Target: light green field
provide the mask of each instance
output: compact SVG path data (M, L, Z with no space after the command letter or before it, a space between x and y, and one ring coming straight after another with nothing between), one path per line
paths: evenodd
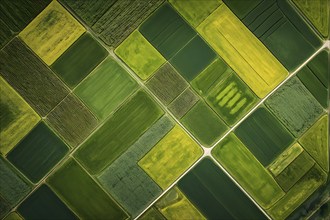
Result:
M327 0L292 0L294 3L310 21L315 27L322 35L322 36L326 38L328 36L329 32L329 1Z
M167 219L191 219L206 220L206 219L199 211L186 197L180 190L179 188L175 187L174 187L167 192L155 205L158 209L166 218Z
M100 119L104 119L114 110L131 94L137 89L137 84L127 72L114 60L109 56L105 61L100 64L74 91L88 106Z
M25 29L19 34L20 38L49 66L85 32L85 28L77 21L73 18L74 17L56 1L52 1Z
M262 98L279 84L288 74L287 70L282 65L254 35L241 22L230 10L225 4L222 4L196 28L196 29L213 48L253 91L261 98Z
M180 126L176 125L163 139L159 142L138 162L139 166L143 168L145 172L149 174L152 178L162 189L166 189L168 187L186 170L202 155L202 149L198 146L196 142L185 133Z
M282 172L290 163L294 160L303 152L303 148L297 143L294 144L288 148L275 159L268 167L268 168L272 173L275 177L276 176Z
M316 164L311 170L309 170L307 174L302 178L286 193L284 197L268 210L267 211L272 218L280 220L285 219L300 205L323 183L325 182L327 176L321 168Z
M0 147L0 154L5 155L37 124L40 118L32 109L16 92L1 76L0 79L0 138L1 142Z
M161 54L145 39L139 31L134 31L125 41L116 48L115 53L135 72L142 80L146 80L166 61Z
M4 218L4 220L23 220L23 219L17 212L13 212L11 213Z
M299 139L299 141L303 147L314 159L324 170L328 172L329 170L329 157L328 138L329 134L328 121L328 116L324 115Z
M188 1L178 0L169 0L169 1L174 8L194 27L198 26L206 17L210 14L220 5L222 1L220 0L209 0L205 1L197 0Z
M271 175L253 155L242 143L234 134L230 134L212 150L212 154L225 168L240 184L256 201L260 205L264 208L267 209L276 203L280 198L284 196L284 192L282 190L276 182Z

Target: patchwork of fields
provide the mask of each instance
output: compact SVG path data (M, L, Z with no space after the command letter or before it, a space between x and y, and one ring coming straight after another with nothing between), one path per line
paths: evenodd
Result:
M253 0L249 1L229 0L184 1L180 0L115 0L77 1L73 0L19 1L2 0L0 6L0 219L142 219L271 219L324 218L330 214L326 207L329 191L329 28L329 2L325 0Z

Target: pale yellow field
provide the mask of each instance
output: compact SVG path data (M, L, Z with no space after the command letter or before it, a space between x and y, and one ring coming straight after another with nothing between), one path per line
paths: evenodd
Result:
M67 49L85 32L85 28L76 20L73 18L74 17L56 1L52 1L18 36L49 66Z
M161 213L168 219L189 219L202 220L206 219L199 211L186 197L180 190L179 188L175 187L174 187L165 194L156 204L156 206Z
M196 28L197 30L215 50L248 85L260 98L264 97L284 79L289 75L287 71L268 50L244 25L230 10L225 4L222 4Z
M144 156L138 163L140 167L144 169L145 172L149 174L154 181L163 189L167 188L186 170L202 155L202 148L199 147L198 144L185 133L180 126L176 125L173 129Z
M0 79L0 104L1 110L0 141L0 154L5 155L37 124L40 118L32 109L16 92L1 76Z

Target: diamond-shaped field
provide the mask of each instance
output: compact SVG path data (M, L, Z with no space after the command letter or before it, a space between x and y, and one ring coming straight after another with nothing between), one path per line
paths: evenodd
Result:
M118 0L1 0L0 6L0 219L101 219L171 219L175 220L192 219L327 219L330 215L328 207L329 185L329 48L329 0L304 1L300 0Z

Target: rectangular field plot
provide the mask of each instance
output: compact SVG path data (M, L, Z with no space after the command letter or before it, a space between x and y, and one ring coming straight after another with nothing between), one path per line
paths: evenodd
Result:
M289 214L290 214L310 196L318 187L326 181L327 174L317 165L316 165L311 169L291 188L286 195L273 206L266 212L274 219L283 219L287 218Z
M169 1L174 8L194 27L196 27L210 14L221 4L221 0L196 1L191 1L173 0L169 0Z
M154 0L132 1L118 1L98 0L91 2L87 1L61 0L63 2L71 8L79 17L83 19L106 44L112 47L116 47L134 30L158 7L165 1L163 0Z
M93 174L97 174L112 162L132 145L138 138L142 134L164 113L149 96L144 91L139 91L108 119L75 153L75 157Z
M102 120L103 120L112 112L130 95L137 89L137 84L132 78L116 61L109 57L105 61L100 64L74 91L75 94L84 101L89 108Z
M28 49L26 47L18 38L14 38L4 49L0 51L0 73L3 77L40 115L44 116L60 102L69 92L61 81Z
M8 160L14 165L26 176L33 182L36 183L48 173L65 155L68 151L68 147L42 122L41 122L7 155Z
M166 193L161 199L156 202L155 206L166 218L167 219L191 219L206 220L206 219L199 211L186 197L180 190L179 188L175 186Z
M108 54L105 48L102 47L89 33L85 33L54 62L51 67L66 83L66 84L72 88L74 87L94 69Z
M75 215L55 194L47 185L41 185L37 190L32 193L29 197L20 204L18 208L18 212L26 219L50 219L48 218L57 219L63 219L67 220L72 219L79 219Z
M95 219L93 218L102 219L125 219L128 217L126 213L99 187L96 183L78 164L75 160L71 159L58 169L54 174L48 178L47 182L50 186L59 196L64 202L70 206L72 210L76 213L79 218L86 219Z
M222 219L267 219L259 209L254 204L232 181L222 170L209 159L204 159L178 182L178 187L185 195L195 207L199 209L202 214L208 219L218 219L220 215Z
M188 83L182 78L170 64L167 63L164 65L159 69L157 71L153 77L146 83L146 86L166 105L167 105L188 87Z
M81 143L90 133L96 126L98 122L96 118L80 100L74 96L75 95L70 94L52 111L47 115L46 121L56 132L62 136L67 143L72 147L75 147Z
M6 155L26 134L37 124L40 119L39 117L31 108L16 92L0 75L0 137L1 141L0 150L0 155Z
M224 134L227 129L227 127L223 121L218 117L216 113L212 111L210 107L202 101L200 101L192 107L181 119L181 121L186 128L206 147L210 146L219 138Z
M190 88L188 88L178 96L168 107L175 117L179 119L183 116L198 102L199 98Z
M25 220L16 212L12 212L3 219L5 220Z
M98 180L102 185L131 215L134 218L146 208L150 202L160 195L162 191L160 187L138 166L137 162L159 141L172 129L173 123L170 119L164 116L153 124L129 149L118 158L98 176Z
M301 83L297 77L293 77L283 85L273 94L266 100L265 104L270 110L287 128L295 137L299 137L303 133L319 118L323 111L322 107L303 84Z
M0 15L0 48L2 48L6 43L26 26L36 16L52 1L50 0L14 0L16 1L8 0L2 0L0 3L0 7L2 12Z
M155 71L166 61L161 54L146 40L140 32L136 30L127 38L123 42L123 43L118 46L114 52L143 80L146 80L155 73Z
M162 55L168 60L174 56L178 51L196 35L195 31L186 23L183 19L169 4L165 3L144 22L139 28L139 30L142 34Z
M254 198L257 203L265 209L267 209L277 202L284 195L283 191L270 174L245 146L240 141L232 132L231 134L224 139L212 150L212 154L249 194Z
M48 65L51 65L63 52L85 32L85 28L73 18L71 14L65 9L56 1L52 1L23 31L19 34L20 38Z
M225 4L221 4L218 8L199 25L197 29L202 36L213 48L245 82L254 92L258 96L262 98L280 83L288 75L287 71L255 36L250 32L230 10Z
M156 208L152 207L150 208L139 218L137 219L142 220L152 220L150 219L159 220L166 220L166 219Z
M155 182L163 189L167 188L186 170L202 155L202 150L194 140L188 136L180 126L176 125L173 129L144 156L138 163L141 168L148 174L152 177Z

